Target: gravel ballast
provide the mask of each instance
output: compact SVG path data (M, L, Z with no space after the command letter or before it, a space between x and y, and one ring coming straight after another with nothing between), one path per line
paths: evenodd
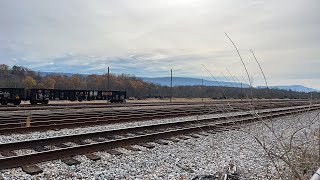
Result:
M110 124L97 126L86 127L82 127L70 129L64 129L50 130L43 132L32 132L20 134L0 135L0 143L8 143L12 142L29 140L61 136L72 135L84 133L90 133L100 131L106 131L110 130L130 127L150 125L155 124L175 122L196 120L208 118L212 118L231 115L244 114L248 112L231 112L229 113L209 114L201 115L197 115L185 117L168 118L160 119L153 119L145 121L137 121L121 123ZM258 111L260 112L271 111L266 109ZM279 110L284 108L276 108L273 110ZM255 114L257 111L252 111L251 113Z
M272 139L272 135L263 123L258 123L244 127L239 130L232 130L206 136L200 136L200 138L192 138L173 143L169 141L169 145L161 145L155 144L155 149L149 149L138 146L142 151L131 151L121 148L117 150L125 154L119 156L111 155L105 152L96 152L95 154L101 156L101 160L95 162L88 159L84 156L78 156L74 157L82 163L75 166L67 166L59 160L49 162L39 163L39 167L43 169L43 173L33 176L26 174L19 168L5 170L1 170L1 176L5 179L32 179L36 178L45 179L182 179L180 178L191 179L198 175L212 175L218 172L224 172L225 167L232 161L236 163L241 179L264 179L271 176L275 177L276 172L268 158L265 155L262 149L253 139L251 135L264 135ZM295 115L274 119L273 126L278 133L284 130L288 133L296 128L309 124L312 117L319 121L319 110L314 112ZM33 133L8 136L0 136L0 142L3 143L29 139L52 136L56 135L54 131L38 132ZM120 128L129 124L118 124L113 126L104 126L57 131L59 135L76 133L82 133L99 130L107 130L104 128ZM170 121L184 120L195 117L174 118ZM170 119L158 120L166 123ZM148 123L148 122L136 122L135 126L140 123ZM148 121L153 124L155 121ZM306 129L310 132L310 127Z

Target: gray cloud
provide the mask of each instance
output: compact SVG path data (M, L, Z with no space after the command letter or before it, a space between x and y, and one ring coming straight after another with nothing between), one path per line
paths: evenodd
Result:
M61 71L89 73L98 72L102 74L106 67L111 66L117 72L131 73L140 76L166 76L172 67L175 71L176 76L192 76L196 77L209 76L207 72L201 67L202 63L215 75L227 74L226 67L237 77L245 76L245 72L238 57L231 44L225 36L224 32L228 33L236 43L247 65L256 85L262 84L263 80L258 68L249 52L252 47L260 61L271 84L275 85L298 84L304 83L310 87L320 88L319 71L320 13L320 2L316 0L301 1L297 0L245 0L241 1L227 0L203 0L199 1L191 0L172 0L168 1L144 0L137 2L126 0L112 0L108 1L96 0L91 1L81 0L56 1L40 0L21 1L9 0L1 0L0 5L0 63L24 65L37 70L50 71Z

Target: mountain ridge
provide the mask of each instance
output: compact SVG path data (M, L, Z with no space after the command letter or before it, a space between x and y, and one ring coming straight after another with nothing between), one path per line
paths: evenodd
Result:
M173 86L189 86L202 85L202 79L198 78L180 77L173 77ZM219 81L215 81L207 80L203 79L203 85L206 86L215 86L234 87L241 87L246 88L250 87L248 84L232 82ZM170 78L171 77L157 77L153 78L145 77L138 77L144 81L152 83L157 84L164 86L170 86L171 81Z
M202 79L198 78L184 77L173 77L173 86L197 86L202 85ZM230 82L220 81L215 81L204 79L203 80L203 85L206 86L212 86L233 87L240 87L247 88L251 87L247 84L243 83ZM267 86L271 89L289 90L299 92L320 92L318 89L311 88L300 85L286 85L284 86ZM146 82L148 82L164 86L171 86L170 77L137 77L139 78ZM73 73L67 73L47 72L39 72L41 76L44 76L52 74L58 74L62 75L71 76L75 74ZM258 86L255 88L266 88L266 86ZM84 76L90 75L88 74L80 74Z
M319 92L319 90L307 87L300 85L288 85L286 86L270 86L268 87L272 89L276 89L289 90L299 92ZM266 88L266 86L257 86L257 88Z
M202 85L202 79L198 78L180 77L173 77L173 86L189 86ZM203 85L206 86L213 86L234 87L241 87L246 88L251 87L247 84L243 83L228 82L220 81L213 81L203 79ZM274 89L289 90L299 92L319 92L319 90L307 87L300 85L289 85L285 86L269 86L269 88ZM156 77L152 78L148 77L140 77L141 80L148 82L161 85L164 86L170 86L170 77ZM266 88L266 86L258 86L255 88Z

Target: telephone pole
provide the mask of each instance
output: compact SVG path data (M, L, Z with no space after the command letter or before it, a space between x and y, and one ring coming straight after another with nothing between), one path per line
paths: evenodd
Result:
M243 91L242 86L242 82L241 85L241 92L240 97L242 102L242 95L243 97L242 93L243 95L242 89Z
M108 71L107 78L108 82L107 83L107 89L109 92L110 88L110 73L109 68L108 66Z
M173 90L172 83L172 68L171 70L171 87L170 85L171 89L170 98L170 104L172 101Z
M201 91L202 103L204 98L203 95L203 79L202 77L202 82Z

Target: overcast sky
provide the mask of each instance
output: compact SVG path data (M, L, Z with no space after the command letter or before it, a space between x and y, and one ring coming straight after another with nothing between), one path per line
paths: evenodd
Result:
M50 0L30 0L26 1L10 0L0 0L0 63L25 66L38 71L85 73L105 73L107 66L111 67L112 72L121 73L128 73L146 77L169 76L172 68L175 76L200 77L207 77L211 75L203 68L202 63L214 76L221 77L225 76L231 80L230 75L227 70L240 81L246 80L246 74L241 62L233 46L223 32L227 32L237 46L252 77L254 86L263 85L263 77L249 49L253 49L271 85L282 85L299 84L320 89L320 0L164 0Z

